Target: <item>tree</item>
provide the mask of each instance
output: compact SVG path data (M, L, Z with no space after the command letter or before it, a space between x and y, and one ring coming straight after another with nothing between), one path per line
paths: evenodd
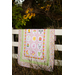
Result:
M53 25L56 29L56 27L60 27L60 24L62 24L62 0L52 0L54 1L48 0L25 0L22 5L23 12L22 10L21 14L23 17L23 19L27 19L29 20L23 22L26 22L26 26L22 25L22 28L30 27L37 28L42 28L46 26L47 25Z

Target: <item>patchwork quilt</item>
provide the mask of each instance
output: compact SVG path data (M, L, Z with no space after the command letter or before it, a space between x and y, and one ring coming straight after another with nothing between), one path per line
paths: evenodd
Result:
M24 67L32 68L37 69L45 70L50 71L52 71L54 66L54 40L55 30L53 29L20 29L19 32L19 37L18 52L18 64Z

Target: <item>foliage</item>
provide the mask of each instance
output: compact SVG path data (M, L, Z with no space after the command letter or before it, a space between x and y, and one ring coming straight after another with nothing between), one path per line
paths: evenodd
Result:
M26 28L45 28L46 26L46 28L50 26L54 26L54 28L61 27L62 25L62 0L52 0L54 1L48 0L25 0L22 5L22 8L20 7L18 7L14 5L12 8L14 8L12 10L13 12L11 13L15 15L14 17L12 14L13 18L12 16L13 20L12 19L13 22L13 26L15 26L17 28L23 28L21 29ZM23 10L18 9L20 8L23 9ZM17 11L18 13L19 14L16 13Z
M28 19L26 18L31 19L33 17L35 17L35 13L29 13L33 11L33 8L29 8L25 11L26 15L23 16L24 19Z
M21 26L26 25L26 21L29 21L29 19L24 19L22 15L21 16L21 12L23 9L22 8L17 6L18 5L14 5L12 8L12 25L16 27L14 28L21 28Z

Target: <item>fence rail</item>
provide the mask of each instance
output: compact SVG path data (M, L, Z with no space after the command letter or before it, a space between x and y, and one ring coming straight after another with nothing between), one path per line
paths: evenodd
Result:
M18 47L18 42L14 42L14 34L19 34L19 30L17 29L12 29L12 58L13 58L17 59L18 55L19 54L15 54L14 51L14 47ZM62 36L62 29L55 29L55 35L58 36ZM58 44L55 44L55 51L62 51L62 45ZM55 59L55 66L62 66L62 60L59 60Z

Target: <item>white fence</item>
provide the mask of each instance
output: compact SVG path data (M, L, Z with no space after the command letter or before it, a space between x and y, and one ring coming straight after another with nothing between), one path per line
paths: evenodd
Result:
M14 47L18 47L18 42L14 42L14 34L19 34L19 30L17 29L12 29L12 58L18 59L17 58L18 54L15 54L14 51ZM55 29L55 35L58 36L62 36L62 29ZM55 44L55 50L58 51L62 51L62 45L58 44ZM62 60L59 60L55 59L55 66L62 66Z

